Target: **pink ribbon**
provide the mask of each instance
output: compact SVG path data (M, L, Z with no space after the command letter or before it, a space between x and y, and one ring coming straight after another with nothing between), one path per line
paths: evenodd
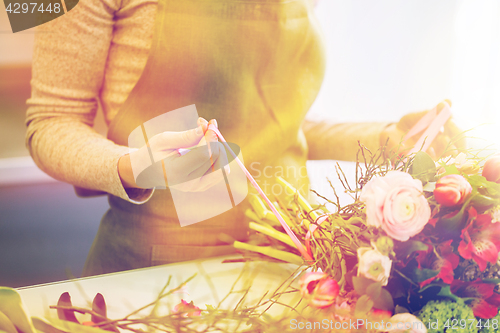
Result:
M304 247L297 237L286 223L280 214L275 207L262 190L258 184L243 164L231 149L222 135L218 129L214 125L210 124L208 127L208 130L212 130L218 137L222 142L231 154L250 182L260 195L277 218L281 224L285 231L291 239L301 254L307 261L313 261L312 257Z

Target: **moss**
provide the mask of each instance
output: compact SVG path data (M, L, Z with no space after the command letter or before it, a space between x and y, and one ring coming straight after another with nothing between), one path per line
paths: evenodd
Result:
M455 302L446 300L448 301L430 301L418 312L418 317L428 329L428 333L442 333L446 332L451 333L478 333L478 328L473 325L469 328L472 322L471 320L476 320L472 311L473 310L462 301ZM461 325L466 324L464 329L460 324L460 320L464 320ZM458 320L454 322L453 320Z

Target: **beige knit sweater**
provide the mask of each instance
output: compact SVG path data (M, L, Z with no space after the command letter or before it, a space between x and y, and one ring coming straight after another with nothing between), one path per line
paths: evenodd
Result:
M124 190L117 169L118 159L129 151L127 147L117 145L95 132L91 127L100 101L108 125L114 117L139 78L146 63L152 38L157 2L153 0L81 0L77 6L65 15L37 28L33 58L32 95L28 101L26 142L34 160L39 167L52 177L80 187L103 191L133 202L141 203L147 200L153 192L149 190ZM310 158L353 159L359 138L368 146L374 147L378 146L380 131L386 124L346 124L306 123L304 127L310 148Z

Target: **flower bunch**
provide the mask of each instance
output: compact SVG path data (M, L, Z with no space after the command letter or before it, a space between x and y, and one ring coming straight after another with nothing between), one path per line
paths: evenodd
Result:
M285 193L296 193L285 202L276 199L280 212L315 260L302 263L316 271L303 276L300 290L310 306L337 313L340 308L345 318L346 308L352 317L371 316L381 311L387 314L416 313L430 301L461 301L471 308L476 317L486 319L496 317L500 304L500 295L495 287L500 281L500 267L497 263L500 250L500 211L500 156L494 156L484 161L463 154L436 162L424 152L418 152L411 158L394 163L374 154L367 157L361 147L364 163L356 163L357 174L355 186L351 186L339 166L337 172L346 191L355 201L347 206L324 198L336 207L336 212L330 212L323 206L311 207L298 192L282 179L278 180L285 188ZM254 210L246 213L257 225L264 226L267 248L295 255L293 262L277 252L270 252L274 258L296 263L300 255L289 241L281 238L282 230L270 215L255 208L260 205L254 205ZM243 248L264 254L258 242ZM264 235L255 224L251 227L259 236Z
M459 156L452 163L440 161L436 165L427 154L419 152L407 172L391 170L382 176L374 177L362 188L360 199L366 206L366 224L380 229L382 237L389 237L394 240L394 254L386 256L386 260L392 260L393 268L388 277L387 288L396 303L410 311L417 311L430 300L454 299L463 298L472 309L476 317L491 318L498 314L500 303L500 295L493 289L500 280L488 278L487 270L497 264L500 248L500 224L494 223L493 219L500 203L500 157L495 157L488 159L481 170L476 161L471 161ZM367 274L365 261L359 254L357 274L374 281L381 281L371 274ZM472 267L478 272L472 276L463 274ZM372 258L370 264L378 262Z

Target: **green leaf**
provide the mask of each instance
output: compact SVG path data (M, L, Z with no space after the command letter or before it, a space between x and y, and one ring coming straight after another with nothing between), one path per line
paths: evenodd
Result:
M428 284L427 285L423 287L418 290L418 293L422 293L428 289L432 287L440 287L440 288L444 286L448 286L449 285L443 282L437 282L433 281L435 282Z
M428 245L422 242L414 240L409 240L405 242L399 242L395 244L395 251L398 255L398 257L403 258L405 258L415 251L427 251L428 249Z
M443 231L453 231L457 232L462 230L466 221L467 221L468 215L469 214L465 214L466 209L477 194L478 193L473 193L471 197L470 196L462 206L459 212L452 217L448 218L441 217L435 226Z
M374 303L373 306L378 309L384 310L391 311L394 309L394 303L393 299L391 295L386 289L382 288L380 290L379 296L376 298L372 298Z
M355 315L358 317L363 317L367 315L371 310L373 307L373 302L370 298L370 297L366 295L362 295L358 300L356 303L355 311Z
M18 331L14 325L11 321L4 313L0 311L0 333L2 332L9 333L18 333Z
M448 165L444 166L445 171L441 176L453 174L460 174L460 172L454 164L450 164L452 165Z
M439 274L439 270L423 269L415 268L410 276L411 279L416 282L419 283L436 276Z
M375 300L379 298L381 294L382 288L382 284L379 282L375 282L371 284L366 288L366 295L367 295L373 300Z
M456 301L457 301L461 298L453 294L450 290L450 286L448 284L447 286L443 286L437 295L440 296L447 297L452 299Z
M484 195L476 194L471 200L471 202L472 206L485 208L490 206L497 205L499 204L499 200Z
M496 193L500 192L500 184L493 182L488 181L486 178L481 175L477 174L476 175L472 175L467 177L467 179L471 185L472 186L477 188L480 187L487 189L492 192L496 192Z
M19 294L14 289L7 287L0 287L0 311L4 313L16 327L19 331L20 330L25 333L31 333L36 332L31 322L27 316L26 311L21 298Z
M395 314L404 313L409 313L409 310L406 308L399 305L396 305L394 311Z
M355 290L358 295L363 295L367 293L366 291L368 287L369 286L374 283L374 281L364 277L360 277L354 276L352 278L353 286Z
M443 216L438 222L440 227L443 227L449 230L456 230L461 229L462 221L464 217L465 210L461 209L458 213L453 216L449 218L445 218Z
M32 317L33 324L34 324L36 329L46 333L61 333L65 332L78 333L108 333L110 332L94 327L86 326L67 321L65 321L53 318L47 319L36 317Z
M436 172L436 166L434 160L426 153L421 151L416 153L411 166L409 172L413 177L420 180L424 183L426 183L430 181L434 181Z
M37 331L37 332L52 333L66 333L70 331L68 331L62 330L53 326L50 322L43 318L36 317L32 317L32 321Z

